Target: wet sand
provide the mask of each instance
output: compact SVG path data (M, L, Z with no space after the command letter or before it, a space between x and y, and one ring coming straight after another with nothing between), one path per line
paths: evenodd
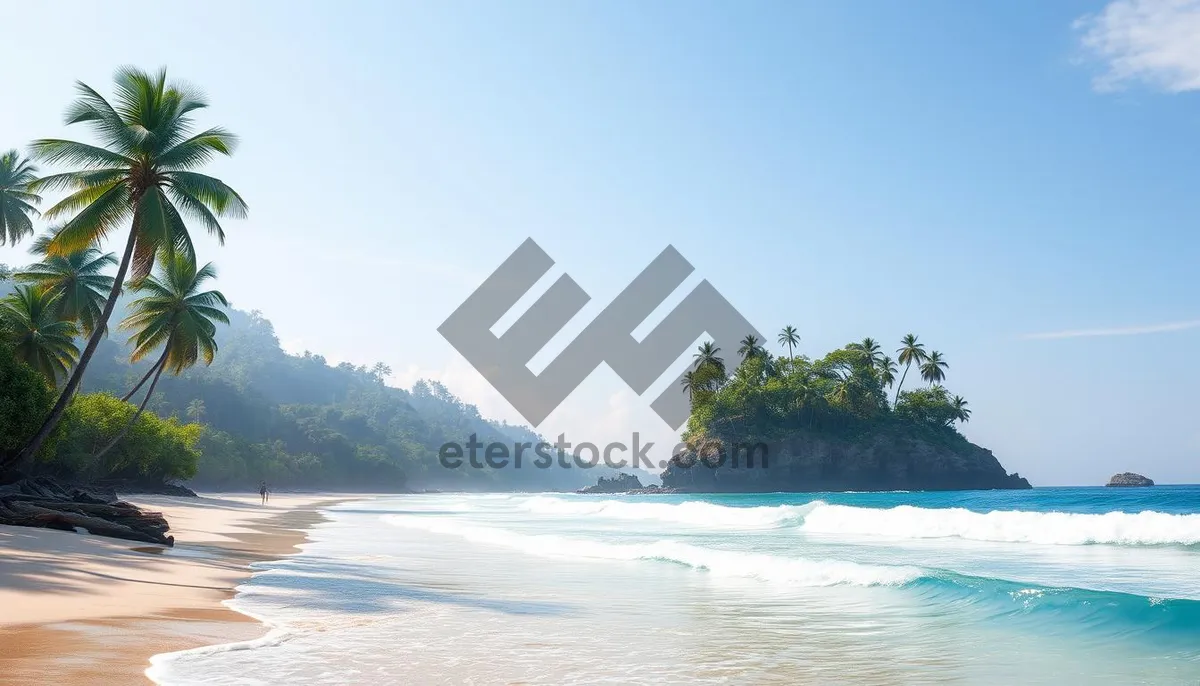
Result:
M249 564L292 554L305 539L307 529L323 519L317 508L343 499L337 497L278 494L263 508L257 495L226 495L197 498L146 496L128 498L137 505L165 513L177 542L172 548L43 529L0 526L0 684L150 684L144 673L153 654L253 638L267 633L262 624L221 605L250 574Z

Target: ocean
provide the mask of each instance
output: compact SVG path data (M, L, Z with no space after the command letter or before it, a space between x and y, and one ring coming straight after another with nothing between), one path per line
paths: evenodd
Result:
M164 684L1200 684L1200 486L1160 486L1146 489L1066 488L973 492L614 496L560 494L414 495L380 497L333 506L298 555L256 566L256 572L228 605L272 627L263 639L156 656L147 675Z

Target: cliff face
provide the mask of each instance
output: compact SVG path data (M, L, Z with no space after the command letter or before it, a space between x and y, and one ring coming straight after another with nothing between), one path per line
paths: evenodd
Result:
M890 430L852 439L800 433L784 441L766 444L766 468L763 464L761 449L755 455L753 465L748 465L743 450L736 465L731 458L717 467L718 459L699 460L694 452L676 455L662 475L663 486L691 492L719 492L836 491L1022 489L1031 488L1030 484L1017 474L1008 474L990 451L963 440L946 442L930 440L926 437Z

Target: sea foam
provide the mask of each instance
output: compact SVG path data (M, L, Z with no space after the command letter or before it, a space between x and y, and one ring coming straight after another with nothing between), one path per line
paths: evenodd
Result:
M730 530L795 527L799 532L828 535L876 536L900 539L958 538L979 541L1071 545L1100 544L1129 545L1200 545L1200 514L1173 514L1151 511L1135 513L1113 512L1099 514L1008 510L983 513L960 508L924 508L906 505L889 508L877 508L837 505L818 500L798 505L735 507L699 501L672 503L613 500L573 500L537 495L519 504L523 510L540 515L590 517L683 524L695 527Z
M1101 514L1017 511L976 512L961 508L923 508L906 505L884 509L822 504L806 514L798 527L801 532L812 533L922 539L953 537L981 541L1069 545L1100 544L1133 545L1192 545L1200 543L1200 514L1181 515L1149 511L1137 513L1111 512Z
M634 502L617 500L569 500L548 496L535 496L520 504L521 508L534 514L609 518L625 520L654 521L692 525L708 528L741 529L754 528L768 528L797 523L814 508L824 504L820 501L799 505L731 507L700 501L688 501L680 503Z
M833 560L813 560L701 547L668 540L645 543L615 544L544 534L530 535L494 527L473 525L437 517L402 515L386 515L381 518L390 525L461 537L473 542L504 546L530 554L553 558L625 561L658 561L676 563L722 576L750 578L793 585L814 587L840 585L869 586L905 584L921 577L924 572L916 567L875 565Z

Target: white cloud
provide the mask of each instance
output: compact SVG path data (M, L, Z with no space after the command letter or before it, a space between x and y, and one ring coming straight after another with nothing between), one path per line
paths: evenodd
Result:
M1074 28L1081 33L1081 45L1094 57L1104 63L1106 71L1094 80L1097 90L1106 91L1118 89L1131 83L1139 82L1170 92L1200 90L1200 0L1113 0L1099 13L1082 17L1075 22Z
M1074 330L1028 334L1024 335L1024 339L1056 339L1086 337L1096 337L1141 335L1179 331L1200 327L1200 320L1190 320L1150 325L1125 327Z

